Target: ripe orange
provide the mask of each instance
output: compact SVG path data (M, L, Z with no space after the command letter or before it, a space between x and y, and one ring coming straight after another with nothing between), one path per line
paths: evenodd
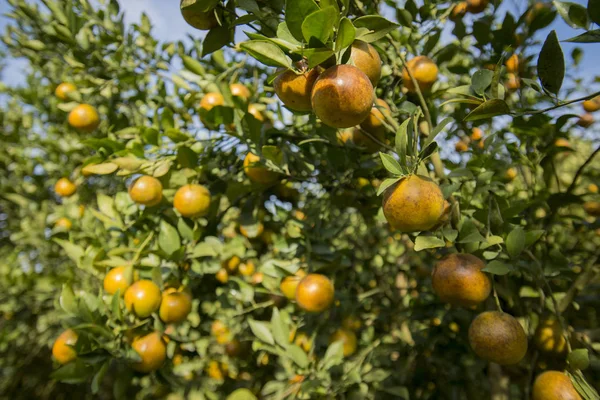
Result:
M542 352L547 353L562 354L567 350L566 341L560 322L555 317L551 317L541 321L535 331L533 339L536 346Z
M154 371L160 368L164 363L166 359L166 346L159 332L154 332L135 339L132 344L133 349L138 353L142 360L132 364L132 368L140 372L146 373Z
M55 341L52 348L52 353L56 361L63 365L68 363L72 361L77 357L77 353L73 347L76 343L78 339L77 333L71 329L67 329L61 333Z
M588 185L587 189L589 192L594 194L599 192L599 188L596 184L592 183Z
M369 79L373 87L376 87L381 77L381 59L376 49L370 44L360 40L355 40L352 45L350 58L353 65L363 72Z
M475 14L483 12L487 6L489 2L489 0L467 0L467 6L468 12Z
M313 341L309 335L304 332L297 332L297 333L294 331L290 332L290 342L294 341L294 344L298 346L302 349L307 353L312 349L313 345Z
M236 273L241 261L240 257L236 255L234 255L222 263L222 267L226 269L228 273L232 273L232 274Z
M376 99L375 104L372 108L370 113L368 117L360 124L361 128L372 134L382 133L385 135L386 128L383 122L388 118L392 118L390 106L382 99Z
M178 323L183 321L186 319L192 308L192 299L188 292L171 290L163 293L159 311L159 316L162 321L168 324L173 323Z
M596 201L586 201L583 205L585 212L591 216L598 217L600 217L600 202Z
M482 359L502 365L514 365L521 361L527 352L527 337L522 327L516 319L510 315L497 311L488 311L480 314L472 321L468 335L471 347L475 353Z
M520 79L516 74L512 73L508 73L507 75L508 79L507 78L506 86L510 91L514 91L520 88L521 87L521 83Z
M510 181L514 180L517 177L518 173L517 169L513 167L507 169L504 175L505 180Z
M158 310L161 303L161 293L159 288L153 281L147 280L141 280L132 284L125 292L124 300L127 309L139 318L147 318L154 312Z
M346 357L351 355L356 352L357 346L357 338L354 332L348 329L340 328L331 335L329 339L329 345L340 340L343 344L343 355Z
M350 315L346 317L345 317L342 322L342 327L349 330L356 331L360 330L362 323L360 319L354 315Z
M217 336L229 333L229 329L227 327L223 322L219 320L216 320L212 322L211 327L211 333L213 336Z
M91 132L95 130L98 126L100 122L99 116L96 108L88 104L80 104L72 109L68 116L68 123L74 128L86 132Z
M463 140L459 140L455 145L455 150L458 152L467 152L469 148L468 144Z
M571 148L570 142L567 139L563 138L559 138L554 142L554 146L556 147Z
M483 131L481 128L475 127L472 130L471 137L470 135L471 140L475 141L480 140L483 138Z
M257 104L250 104L248 107L248 113L253 116L257 121L263 122L265 121L265 117L261 111Z
M189 184L179 188L175 194L173 203L176 210L184 217L193 218L205 216L207 214L210 207L211 197L209 190L204 186L196 184Z
M595 121L591 113L585 113L580 116L580 117L577 123L577 125L583 128L587 128L591 126Z
M129 197L136 203L151 207L160 203L163 197L162 190L163 188L161 182L156 178L149 176L142 176L135 181L129 188Z
M216 106L221 106L225 105L224 98L220 93L216 92L209 92L204 96L200 102L200 108L205 109L203 110L209 111Z
M62 197L69 197L74 194L77 188L75 184L71 182L68 178L63 177L58 180L55 185L54 188L56 194Z
M69 99L69 95L77 90L76 86L75 85L71 83L63 82L57 86L55 90L55 94L59 99L64 101Z
M416 175L410 175L386 190L383 201L383 211L386 218L393 229L397 229L403 232L409 232L426 231L431 229L436 226L444 211L444 200L443 195L438 185L428 178Z
M255 270L255 266L254 262L250 261L246 261L246 262L239 265L238 269L241 275L246 276L250 276L254 274Z
M587 100L583 102L583 106L584 110L588 113L595 112L599 110L600 110L600 97L595 97L595 98L588 100Z
M506 67L508 73L518 74L520 71L522 66L521 63L520 58L517 54L513 54L509 59L507 59L505 63Z
M215 277L219 282L223 283L227 283L228 281L229 275L226 269L224 268L220 268L215 275Z
M115 294L120 289L120 295L124 296L127 289L131 283L125 273L126 271L126 267L121 266L112 269L107 273L104 279L103 283L104 291L111 295Z
M564 373L557 371L546 371L538 376L535 381L533 387L532 400L583 400L575 388L570 378Z
M437 65L429 58L425 56L417 56L407 62L405 67L403 68L402 75L404 87L410 92L416 92L416 88L409 74L409 70L416 80L421 91L426 91L430 89L437 80L439 71Z
M244 171L250 180L256 183L267 185L274 183L278 180L279 176L277 172L272 171L265 167L260 164L260 157L250 152L245 157L243 165Z
M334 299L334 286L330 279L323 275L319 274L309 274L299 282L296 291L296 301L299 307L308 312L313 312L315 313L324 311L330 307Z
M450 17L451 21L456 21L463 18L466 14L468 5L466 1L462 1L454 6L451 12Z
M489 278L485 273L481 271L485 267L485 263L480 259L470 254L450 254L436 263L432 273L432 284L434 292L439 296L442 301L455 305L466 307L471 307L483 303L489 296L491 292L491 282Z
M236 96L241 98L246 101L248 101L251 96L251 93L249 89L244 85L240 83L235 83L230 85L230 89L232 96Z
M287 70L279 74L275 79L273 83L275 92L280 100L289 108L296 111L304 112L312 110L311 97L311 93L315 82L319 76L320 72L318 68L314 68L300 74L296 74L293 70Z
M284 296L290 300L294 300L296 296L296 290L302 278L306 276L305 270L298 270L295 275L287 276L283 278L280 284L280 290L284 295Z
M374 100L373 86L367 75L359 69L350 65L344 64L331 67L322 73L314 84L311 96L311 100L314 113L318 116L325 125L336 128L348 128L362 123L368 116L371 111Z
M65 231L69 231L70 230L72 226L72 222L67 218L66 217L62 217L57 220L56 221L54 227L57 228L61 229Z

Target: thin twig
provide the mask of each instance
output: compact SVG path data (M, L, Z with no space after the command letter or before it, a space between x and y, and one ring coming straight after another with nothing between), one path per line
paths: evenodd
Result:
M536 115L545 113L551 111L576 103L592 99L598 96L600 96L600 92L596 92L596 93L589 95L576 99L559 104L545 109L539 110L531 110L519 113L511 113L509 114L515 117L519 117L529 115Z
M578 179L583 172L586 166L590 164L595 156L600 152L600 145L588 158L584 163L584 164L580 166L575 175L572 182L568 188L566 192L566 194L570 194L574 189Z

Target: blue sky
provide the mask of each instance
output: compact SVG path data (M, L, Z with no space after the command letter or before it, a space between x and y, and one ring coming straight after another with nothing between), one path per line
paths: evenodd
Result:
M127 23L138 22L142 12L146 12L153 24L153 32L158 39L166 41L184 40L189 34L193 37L203 37L205 33L196 30L188 26L184 21L180 13L177 0L120 0L121 7L125 14ZM577 72L578 76L585 76L591 80L595 74L598 74L600 62L600 44L593 44L579 45L567 43L563 43L563 48L569 64L571 51L574 47L578 46L584 49L584 58ZM8 84L17 84L23 81L23 72L26 65L23 61L15 60L9 60L2 77L3 81ZM553 25L538 34L542 40L551 29L556 29L560 40L563 40L583 32L583 30L575 30L564 23L561 18L557 18ZM503 14L508 10L518 10L523 11L527 6L527 2L522 0L505 0L497 13ZM0 19L0 32L3 32L9 20L3 15ZM0 2L0 13L4 15L9 9L8 2ZM242 29L238 29L237 40L244 40ZM583 5L587 4L587 0L570 0ZM528 49L529 54L535 53L538 49ZM392 19L393 15L386 15Z

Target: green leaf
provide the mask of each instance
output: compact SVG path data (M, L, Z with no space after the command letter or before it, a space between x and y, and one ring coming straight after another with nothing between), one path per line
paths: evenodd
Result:
M175 227L174 227L163 220L161 220L159 227L159 231L158 242L159 246L163 251L169 255L173 254L176 251L181 247L180 237Z
M355 28L364 28L368 29L368 32L358 35L356 39L370 43L378 40L384 37L386 34L399 27L400 26L378 15L368 15L356 19L353 21Z
M69 314L77 315L78 311L78 307L76 298L71 286L67 284L63 284L61 294L59 299L59 303L62 309Z
M303 49L293 53L300 54L307 59L309 68L312 68L322 63L333 56L335 54L333 50L325 48L309 48Z
M312 40L317 40L317 43L321 43L325 44L332 34L335 21L338 14L337 13L334 7L328 7L314 12L308 15L303 22L301 27L304 39L307 43L311 43Z
M255 400L258 398L248 389L244 388L240 388L231 393L229 396L227 396L226 400Z
M572 368L578 370L584 370L588 368L590 364L588 349L583 348L581 349L577 349L572 351L568 354L567 361Z
M274 339L276 343L285 348L287 348L289 344L289 329L286 323L283 319L278 309L274 308L272 313L271 322L271 327Z
M437 248L445 246L445 241L437 237L433 236L420 235L416 238L415 243L414 250L418 252L425 249Z
M285 21L290 32L298 41L302 42L304 39L302 29L302 25L307 16L319 10L319 8L313 0L286 0L285 13Z
M273 345L275 343L272 333L271 335L271 330L265 322L262 322L251 319L248 319L248 323L254 335L260 340L265 343Z
M588 0L587 12L590 19L595 23L600 25L600 0Z
M482 271L490 273L494 275L505 275L512 271L512 267L509 265L500 261L496 260L489 262L486 267L482 269Z
M232 31L229 27L225 26L219 26L212 29L208 32L204 41L203 40L202 53L203 57L216 51L220 49L228 44L232 41Z
M265 65L278 67L291 68L292 66L291 59L285 55L285 53L276 45L268 41L258 40L251 40L240 44L240 47L250 55Z
M596 29L596 30L589 31L569 39L565 40L566 42L581 43L599 43L600 41L600 29Z
M205 74L205 70L201 63L197 60L189 56L183 54L182 58L183 64L186 69L195 74L200 76L204 76Z
M540 81L543 87L551 93L558 94L563 82L565 74L565 63L564 56L555 30L553 30L548 36L542 48L538 59L537 68Z
M489 119L496 116L505 115L510 113L510 109L505 101L500 99L493 99L486 101L480 105L467 115L464 121L474 121L484 119Z
M438 143L436 142L431 142L419 153L418 158L420 162L425 160L435 153L436 150L437 152L438 147Z
M60 245L64 250L68 257L72 259L75 263L79 263L84 254L84 249L81 247L66 240L60 239L53 239L53 241Z
M335 46L335 51L339 52L348 47L351 46L355 39L356 35L356 29L352 23L348 18L345 17L341 19L338 30Z
M404 173L400 165L396 160L395 158L388 154L380 152L379 154L383 164L387 171L394 175L403 175Z
M380 196L383 192L396 183L402 179L402 177L398 177L396 178L388 178L383 181L380 185L377 192L377 196Z
M507 251L512 258L514 258L521 254L521 253L525 248L526 235L522 227L517 227L509 233L507 237L506 242Z
M449 124L455 120L451 117L447 117L439 123L434 128L427 138L429 142L433 141L438 134Z
M407 170L407 152L408 134L408 130L411 119L407 118L400 126L396 132L395 141L395 149L399 156L400 160L400 165Z
M494 76L494 72L489 70L479 70L473 75L471 85L472 90L479 95L482 96L484 95L485 91L491 84Z
M554 0L553 3L559 13L565 22L573 28L582 28L587 29L589 26L589 22L588 13L585 7L576 3L556 0Z
M343 359L343 341L337 341L329 345L323 358L321 362L321 367L323 370L327 370L333 367L342 363Z
M284 21L279 24L277 30L277 38L289 43L290 44L295 46L298 47L302 45L302 43L295 38L290 32L286 22Z
M306 354L299 346L292 344L287 347L286 352L290 359L301 368L305 368L309 362L308 358Z
M91 383L91 390L93 394L97 394L99 392L100 386L106 373L107 372L111 362L110 358L108 361L104 362L98 371L94 376Z

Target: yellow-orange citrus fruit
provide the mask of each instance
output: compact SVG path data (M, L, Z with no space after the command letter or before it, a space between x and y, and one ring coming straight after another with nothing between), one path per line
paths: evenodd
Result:
M489 3L489 0L467 0L467 11L474 14L483 12Z
M211 195L209 191L205 186L196 184L189 184L179 188L175 194L173 204L175 208L182 216L192 218L205 216L207 214L210 207Z
M248 177L253 182L265 185L271 184L276 182L279 178L279 174L259 164L260 162L260 157L250 152L246 156L243 163L244 172Z
M224 268L220 268L215 275L215 277L219 282L223 283L227 283L229 278L229 275L226 269Z
M160 203L163 197L162 190L163 188L161 182L156 178L149 176L141 176L129 187L129 196L135 203L151 207Z
M68 197L72 196L75 192L77 188L75 184L71 182L68 178L60 178L56 183L54 187L55 193L58 195L62 197Z
M313 87L311 98L313 110L323 123L333 128L348 128L362 123L368 116L371 111L374 100L373 87L368 77L359 69L350 65L344 64L330 67L320 75Z
M409 74L409 70L414 77L421 91L426 91L430 89L437 80L439 71L437 65L429 58L425 56L417 56L407 62L405 67L403 68L402 75L404 87L410 92L415 92L416 88Z
M241 260L239 256L235 255L226 260L222 263L222 267L226 269L229 273L233 273L237 272L237 270L241 262Z
M314 68L297 75L293 70L287 70L279 74L275 79L273 83L275 92L280 100L289 108L295 111L306 112L312 110L311 97L313 86L319 76L320 72L318 68Z
M77 89L75 85L71 83L69 83L63 82L56 87L55 92L56 97L63 101L68 99L70 93L74 93Z
M294 300L296 296L296 290L300 281L307 274L302 270L298 270L295 275L287 276L283 278L280 284L280 290L284 295L284 296L290 300Z
M255 270L255 266L254 262L250 261L246 261L246 262L239 265L238 269L241 275L246 276L250 276L254 274Z
M584 101L583 103L583 107L585 111L589 113L594 112L600 110L600 96L589 100Z
M571 379L564 373L557 371L546 371L538 376L535 381L533 387L532 400L582 400L582 398L577 391L572 383Z
M455 150L458 152L464 152L468 151L469 147L467 143L463 140L459 140L455 145Z
M246 101L250 98L251 94L250 90L244 85L240 83L235 83L230 85L230 89L232 96L235 96L240 97Z
M329 308L333 302L334 298L334 286L330 279L323 275L319 274L309 274L299 282L296 291L296 301L299 307L308 312L322 312Z
M95 107L88 104L80 104L73 108L70 112L68 116L68 123L74 128L86 132L90 132L96 129L100 123L99 115Z
M328 342L331 344L340 340L343 344L343 355L346 357L351 355L356 352L357 346L357 338L354 332L351 330L340 328L333 333L330 337Z
M210 10L205 12L199 11L194 10L189 8L185 8L180 10L184 19L189 25L199 30L209 30L218 26L218 21L215 15L215 10Z
M590 184L589 184L587 188L590 193L594 193L594 194L599 192L599 188L596 184L592 183Z
M111 295L115 294L119 289L121 296L124 296L127 289L131 283L126 274L126 267L120 266L110 270L106 275L103 281L103 286L105 292Z
M583 114L582 114L577 122L577 125L581 127L586 128L590 127L595 121L591 113L585 113Z
M63 365L68 363L72 361L77 357L77 353L73 347L76 343L78 339L77 333L71 329L67 329L61 333L55 341L52 348L52 354L56 361Z
M362 323L360 319L354 315L350 315L346 317L345 317L342 322L342 326L343 328L351 330L356 331L360 330Z
M432 288L442 301L455 305L466 307L471 307L483 303L489 296L491 292L491 282L489 278L485 273L481 271L485 267L485 263L477 257L470 254L450 254L436 263L432 273Z
M225 374L218 362L214 360L213 360L211 361L210 361L208 366L206 370L206 372L210 378L221 381L225 378Z
M223 322L219 320L216 320L212 322L211 327L211 334L216 337L216 336L228 334L229 333L229 329L227 327Z
M158 310L160 305L162 296L159 287L153 282L149 280L141 280L134 283L125 291L125 295L124 297L126 308L135 315L141 318L149 317L152 313Z
M225 105L224 98L220 93L216 92L210 92L205 94L200 103L200 108L209 111L216 106L221 106Z
M373 87L376 87L381 77L381 59L376 49L370 44L356 39L352 44L350 57L352 64L364 73L368 77L371 82Z
M518 173L517 169L513 167L507 169L504 175L505 180L510 181L514 180L517 177Z
M264 231L264 225L261 221L251 226L240 225L239 229L241 234L247 238L252 239L254 239L262 235Z
M483 138L483 131L481 128L475 127L472 130L470 138L475 141L480 140Z
M583 204L583 205L585 212L591 216L598 217L600 217L600 202L596 201L588 201Z
M506 84L506 86L509 90L514 91L520 88L521 87L521 83L520 79L517 75L512 73L507 73L508 78Z
M453 7L450 16L450 20L455 21L461 19L466 15L467 11L468 5L466 1L462 1Z
M248 113L254 117L257 120L261 122L265 122L265 117L262 113L259 108L256 104L250 104L248 107Z
M187 292L181 291L172 291L163 293L162 299L159 310L159 316L162 321L168 324L171 323L178 323L183 321L186 319L192 308L192 298Z
M55 228L59 228L65 230L65 231L69 231L72 227L72 223L69 219L65 217L60 217L55 223Z
M299 332L292 335L291 334L291 339L293 339L294 344L298 346L308 353L312 349L313 345L313 342L309 335L308 335L304 332Z
M132 368L139 372L147 373L159 369L164 363L166 359L166 346L159 332L154 332L135 339L132 344L132 347L141 358L140 362L132 363Z
M563 138L559 138L554 142L554 146L556 147L571 148L570 142L567 139Z
M264 274L261 272L257 272L251 275L251 284L256 285L260 284L263 282L264 278Z
M521 69L521 63L520 58L517 54L513 54L509 59L507 59L505 64L508 73L518 74Z
M371 110L368 117L360 124L361 128L365 130L370 133L375 134L382 132L385 134L386 126L385 128L384 121L388 118L392 118L391 110L388 104L384 100L380 99L376 99L375 103Z
M562 354L567 350L566 341L560 322L555 317L550 317L540 322L534 334L534 343L539 350L545 353L549 353Z
M470 345L476 355L485 360L502 365L514 365L521 361L527 352L527 337L522 327L516 319L510 315L499 311L488 311L480 314L472 321L468 335Z
M428 178L416 175L412 175L404 178L399 182L387 189L384 195L383 204L383 211L387 220L393 229L397 229L403 232L408 232L427 231L434 227L438 222L444 211L444 198L440 188L437 184Z

